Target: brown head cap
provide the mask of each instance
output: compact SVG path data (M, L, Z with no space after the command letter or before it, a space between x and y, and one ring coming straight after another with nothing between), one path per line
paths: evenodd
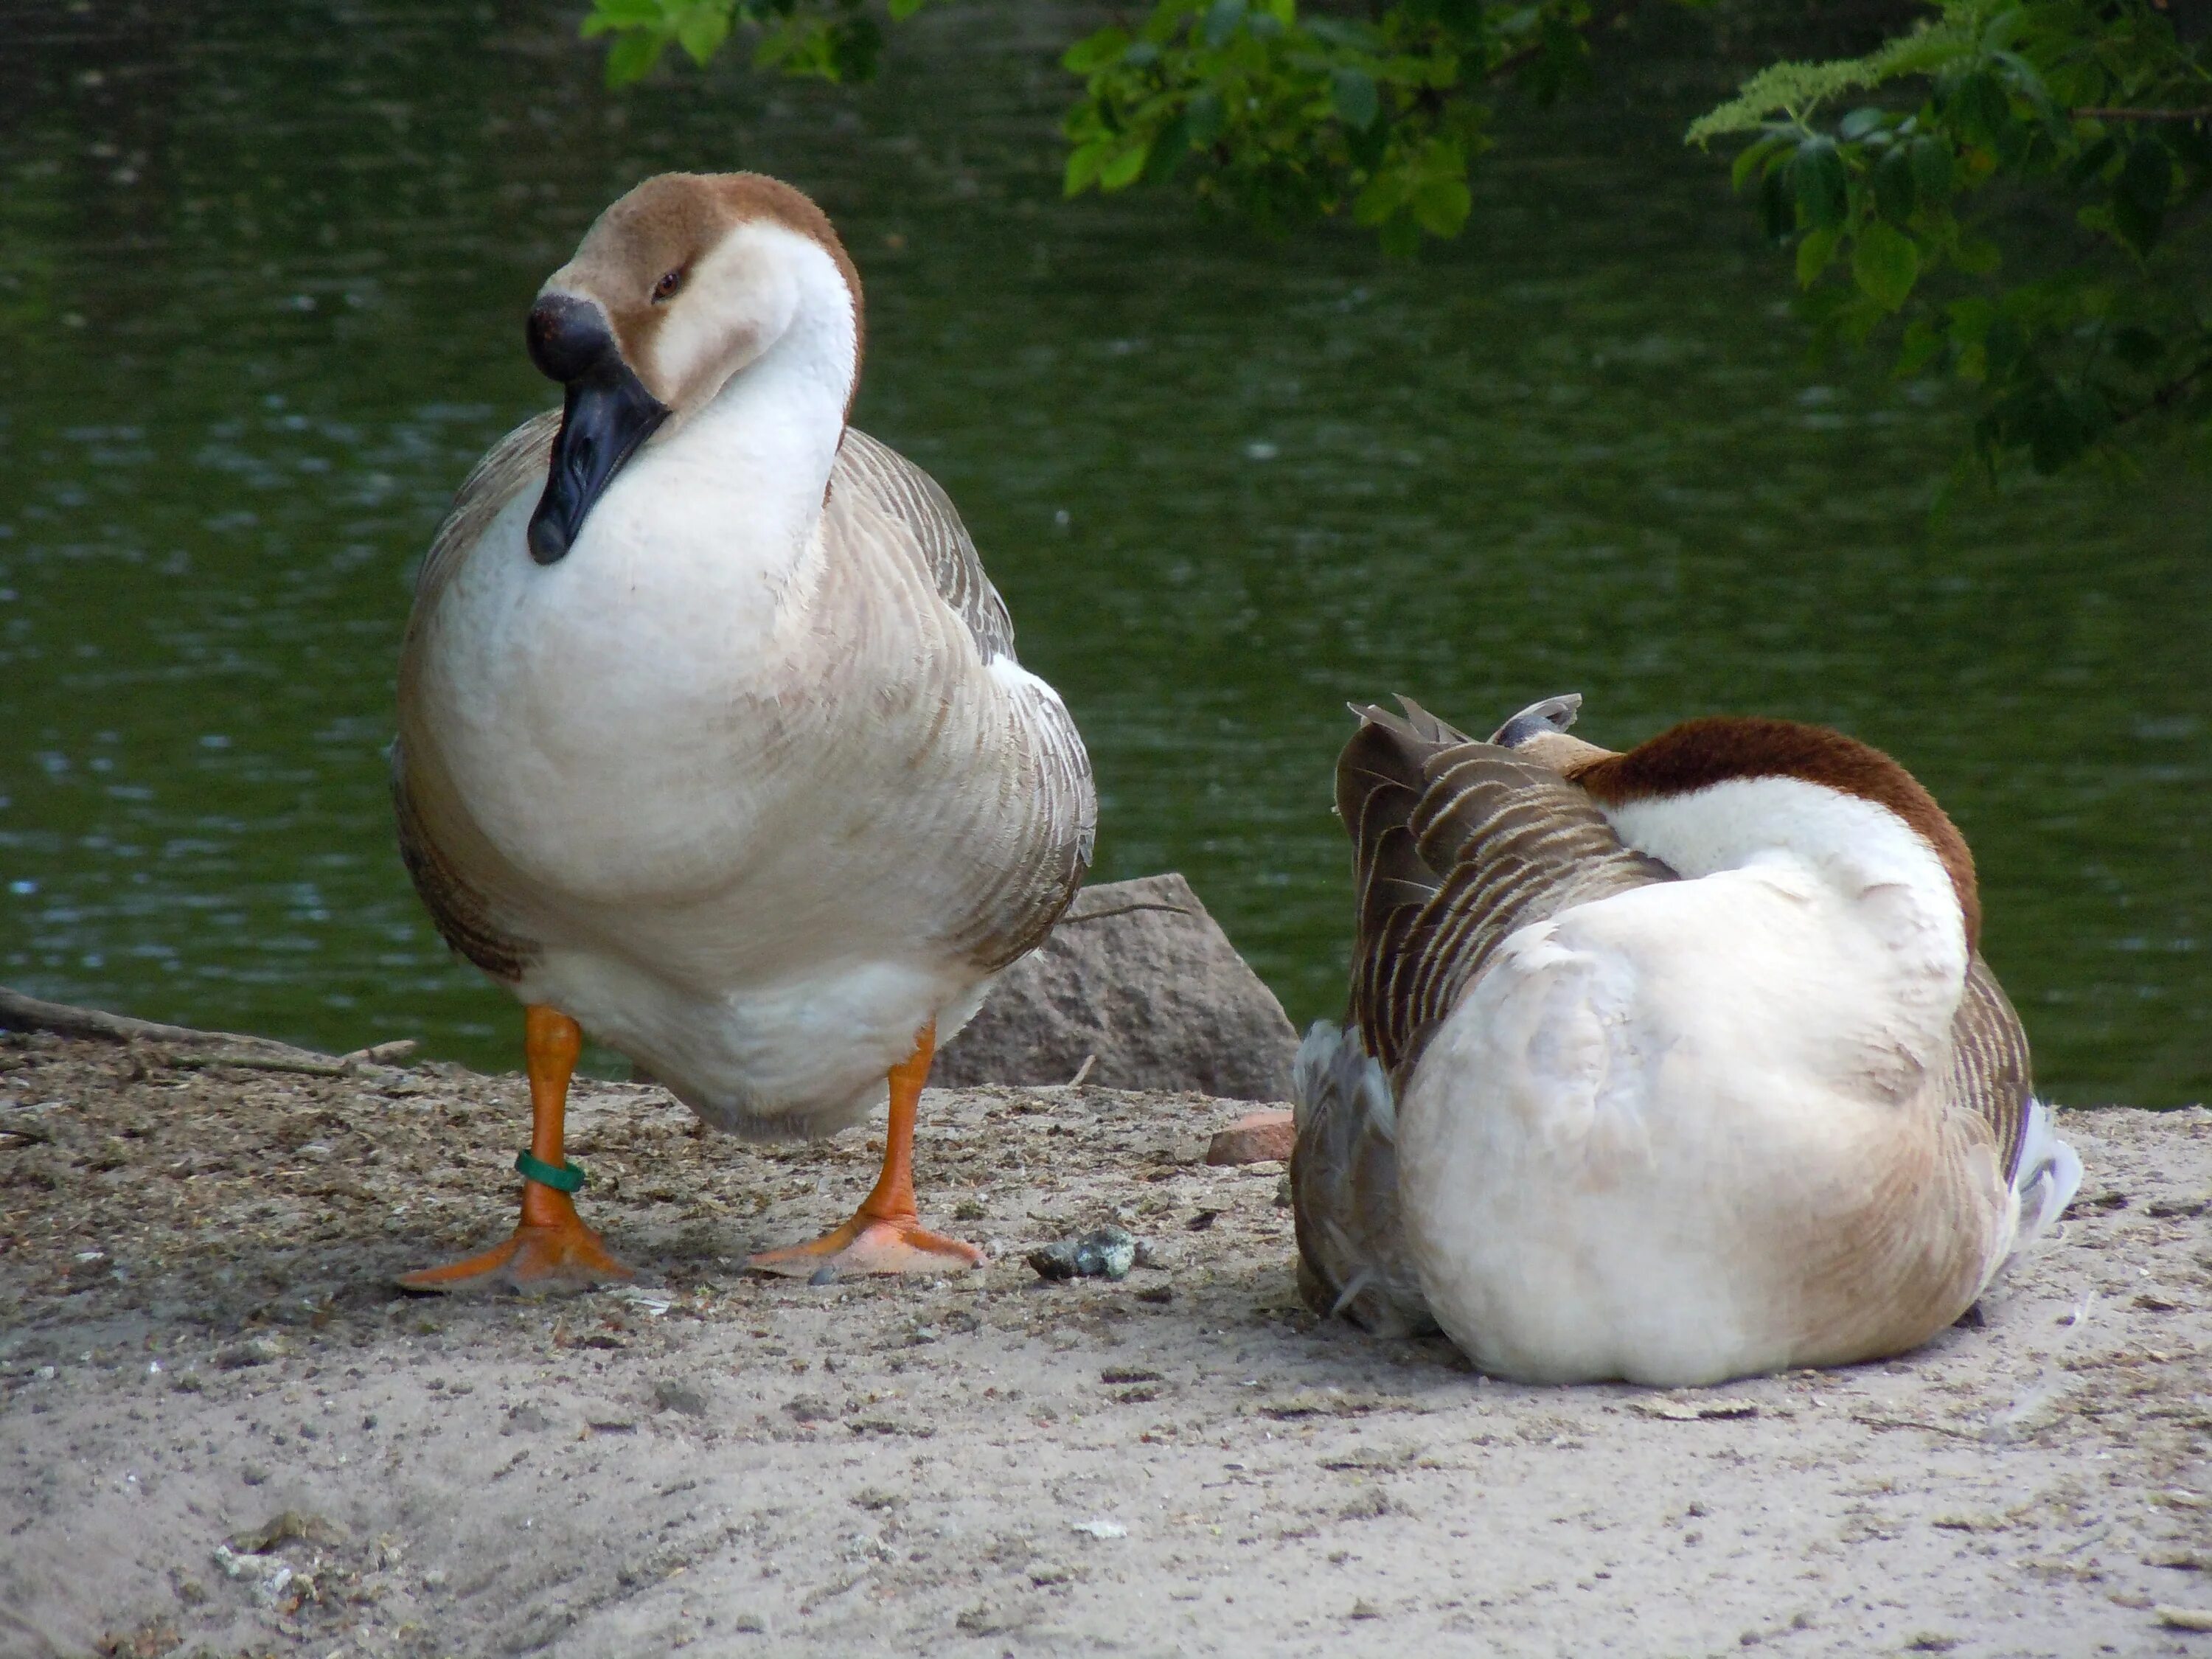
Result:
M669 310L655 300L655 289L664 277L674 276L679 294L684 276L742 222L763 221L775 223L818 244L835 263L851 295L854 327L854 382L856 389L866 326L860 276L829 218L808 196L781 180L751 172L714 174L673 173L647 178L606 209L586 234L574 258L556 276L564 289L590 295L605 310L625 360L635 368L653 362L650 346ZM673 388L655 387L666 402Z
M1973 859L1963 836L1930 794L1902 765L1874 747L1828 728L1770 718L1722 716L1685 721L1628 751L1577 764L1567 774L1602 805L1620 805L1639 799L1688 794L1724 781L1761 777L1786 777L1819 785L1873 802L1890 811L1922 836L1936 852L1957 892L1969 951L1978 949L1981 916Z

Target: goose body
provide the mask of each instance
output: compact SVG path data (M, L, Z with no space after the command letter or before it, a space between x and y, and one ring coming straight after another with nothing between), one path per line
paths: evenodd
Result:
M1308 1294L1383 1330L1438 1324L1486 1370L1523 1380L1702 1383L1790 1366L1835 1364L1909 1350L1952 1322L2069 1199L2080 1167L2033 1096L2020 1023L1975 951L1979 909L1966 845L1923 790L1889 758L1837 733L1775 720L1696 721L1618 757L1565 736L1568 705L1478 744L1414 709L1405 720L1370 710L1340 769L1340 801L1358 842L1364 908L1350 1030L1310 1036L1299 1070L1298 1224Z
M635 1060L716 1127L751 1136L822 1135L855 1121L884 1099L893 1071L971 1016L994 974L1038 942L1071 896L1087 864L1097 811L1085 750L1060 698L1016 660L1010 621L950 500L919 467L846 424L861 345L858 282L826 220L796 191L748 174L651 179L605 215L532 312L532 354L568 388L565 408L518 428L471 474L424 565L402 656L394 780L403 848L419 890L452 945L529 1005L553 1008Z

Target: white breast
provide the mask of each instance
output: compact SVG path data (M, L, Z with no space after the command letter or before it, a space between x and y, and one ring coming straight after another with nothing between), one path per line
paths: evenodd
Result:
M1830 1276L1821 1264L1887 1247L1868 1237L1936 1162L1938 1125L1929 1103L1948 1061L1948 1028L1963 987L1966 952L1954 893L1932 852L1885 810L1788 781L1766 780L1615 815L1624 838L1693 878L1638 888L1516 933L1433 1037L1400 1105L1400 1149L1408 1242L1439 1322L1488 1370L1537 1381L1613 1377L1689 1384L1819 1359L1817 1318L1802 1288ZM1798 846L1775 845L1776 808L1790 812ZM1985 1205L2003 1214L2003 1184L1990 1169ZM1854 1287L1878 1309L1882 1285Z

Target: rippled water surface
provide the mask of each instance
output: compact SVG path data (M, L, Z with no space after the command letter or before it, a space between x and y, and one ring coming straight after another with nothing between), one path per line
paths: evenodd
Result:
M565 12L416 0L40 3L0 13L0 978L36 994L339 1048L403 1034L479 1064L513 1063L512 1005L447 957L409 891L391 843L381 760L409 575L453 489L484 445L552 398L520 349L528 299L602 204L649 171L748 165L799 181L838 219L868 282L871 352L857 419L931 467L960 503L1016 613L1025 660L1063 688L1093 747L1103 795L1101 876L1182 868L1300 1019L1336 1006L1349 924L1345 845L1328 809L1345 700L1403 690L1477 727L1546 692L1581 690L1588 736L1621 745L1696 712L1756 710L1837 723L1893 750L1935 788L1976 845L1988 904L1987 951L2024 1009L2050 1091L2068 1101L2184 1102L2212 1085L2206 818L2212 746L2212 490L2174 477L1944 492L1960 428L1944 391L1808 369L1774 268L1714 165L1676 143L1684 118L1735 72L1687 23L1653 25L1611 96L1561 115L1512 114L1464 244L1399 266L1346 234L1267 244L1167 197L1060 204L1052 120L1066 93L1032 9L951 9L899 36L885 81L856 96L759 82L733 70L611 97Z

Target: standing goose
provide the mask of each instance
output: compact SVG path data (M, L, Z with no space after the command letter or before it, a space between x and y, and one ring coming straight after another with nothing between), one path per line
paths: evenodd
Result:
M564 407L521 425L489 452L465 483L422 567L400 661L394 790L402 851L416 888L448 944L522 1000L534 1124L514 1236L483 1255L407 1277L415 1288L628 1277L574 1207L581 1174L562 1153L562 1105L583 1030L637 1061L710 1124L751 1138L826 1135L890 1101L882 1176L852 1220L820 1240L754 1259L775 1271L936 1271L981 1262L979 1251L920 1226L910 1171L915 1110L935 1046L975 1012L994 975L1039 943L1080 883L1092 847L1096 801L1084 747L1059 696L1015 661L1010 618L951 503L927 473L846 423L861 362L862 304L859 277L828 219L807 197L773 179L745 173L653 177L609 208L538 294L526 331L534 364L564 387Z
M1310 1303L1388 1334L1441 1327L1483 1370L1516 1380L1697 1385L1786 1367L1839 1364L1907 1351L1952 1323L2071 1199L2081 1167L2033 1096L2021 1022L1977 952L1980 909L1967 846L1925 789L1890 757L1831 730L1763 718L1694 720L1618 755L1568 736L1578 696L1535 705L1480 744L1407 703L1404 719L1369 708L1338 765L1338 808L1355 842L1360 908L1348 1030L1316 1025L1298 1057L1293 1185L1303 1287Z

